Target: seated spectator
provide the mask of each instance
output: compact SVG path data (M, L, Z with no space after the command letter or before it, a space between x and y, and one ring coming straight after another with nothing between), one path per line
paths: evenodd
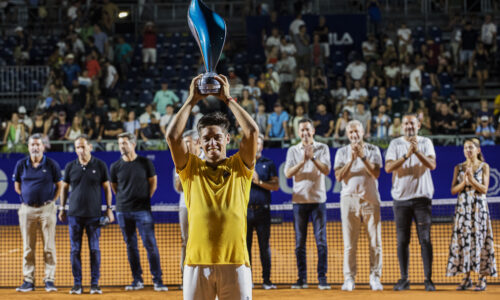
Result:
M68 129L71 125L67 120L66 118L67 116L65 111L59 111L56 119L53 119L51 128L50 129L48 135L50 140L63 140L65 137L66 133Z
M75 115L72 120L71 126L68 128L65 134L64 139L71 141L73 141L78 137L85 133L82 127L82 120L80 116L76 115Z
M293 56L289 56L286 52L282 54L281 58L275 67L279 75L280 81L280 87L279 94L281 99L287 99L290 95L296 72L296 68L297 66L295 58Z
M381 58L378 58L378 59L370 64L369 69L369 88L371 88L375 86L382 86L384 82L384 76L385 78L383 62Z
M122 121L118 119L118 113L115 109L111 109L110 112L110 119L105 123L103 133L103 139L110 140L116 140L118 135L122 133L123 133L123 123Z
M319 103L315 114L313 117L313 124L315 128L315 132L316 136L329 137L334 133L335 126L334 121L333 115L326 110L326 105L323 103Z
M460 133L463 134L474 134L476 130L476 122L471 113L469 109L466 108L462 110L462 113L458 122L458 126L460 129Z
M266 53L266 64L271 64L276 65L279 60L279 47L275 46L274 46L267 52Z
M297 50L294 44L290 42L292 41L291 40L289 36L283 36L282 38L281 36L280 48L280 52L281 54L286 52L289 56L294 56L297 52Z
M270 88L273 93L278 93L280 88L280 78L278 74L279 73L275 71L274 65L270 64L267 64L267 71L264 75L265 82L266 86L268 83ZM232 87L232 83L230 81L230 83Z
M401 69L400 67L395 59L391 60L390 65L384 67L384 72L385 80L388 86L398 86L400 82L400 73Z
M73 80L76 80L81 72L81 70L79 66L74 61L74 55L72 54L68 54L65 59L65 63L62 66L62 70L64 74L64 84L66 88L70 89L72 86Z
M306 109L306 113L308 113L308 104L310 100L309 93L310 83L309 79L306 75L304 70L300 68L299 73L299 74L295 80L293 88L295 89L295 93L294 100L296 104L303 103L304 103L305 109Z
M143 141L147 143L151 146L150 140L156 140L161 139L163 138L161 129L160 128L159 121L153 113L151 116L150 122L146 125L148 126L142 128L140 132L140 135Z
M160 129L162 133L163 136L165 136L166 132L166 130L175 115L174 106L170 105L167 105L166 109L166 113L160 118Z
M155 65L157 58L157 34L153 22L147 22L143 30L143 39L142 58L144 66L144 69L147 69L148 65Z
M368 94L368 93L365 88L361 87L361 85L360 81L355 81L354 83L354 87L351 91L350 89L349 97L355 101L360 101L364 103L366 100L367 102Z
M377 45L377 41L375 37L375 35L371 34L368 36L368 40L364 41L362 44L362 51L364 60L368 62L378 59L379 55L378 56Z
M197 105L195 105L192 110L190 115L186 126L187 130L197 130L197 125L199 121L203 116L203 115L200 111L200 107Z
M334 137L337 138L341 138L345 137L346 129L348 123L351 119L351 115L349 111L346 109L344 109L341 114L336 123Z
M24 125L21 121L19 117L18 113L14 112L11 116L11 120L7 124L4 134L3 139L3 144L6 144L8 150L16 150L17 145L25 143L27 138L26 133L26 129Z
M387 95L385 87L380 87L378 91L378 92L377 96L373 97L370 106L371 111L372 110L376 110L378 106L379 107L383 105L385 106L387 111L390 113L392 110L392 98Z
M391 120L390 121L390 117L386 114L386 107L385 105L382 105L378 106L378 114L373 117L374 137L382 139L387 138L389 137L388 132L389 125Z
M86 131L87 134L91 140L95 140L99 142L102 140L103 134L103 130L104 128L102 118L100 115L94 114L92 121Z
M495 144L494 140L496 131L495 130L492 124L487 116L482 116L479 124L476 128L476 134L479 138L481 142L481 145L495 145Z
M288 132L287 123L289 119L289 116L287 112L283 110L283 108L280 102L276 102L274 105L274 112L269 115L267 128L265 134L265 139L267 140L270 138L281 138L288 139Z
M46 128L46 123L44 119L44 115L43 112L37 112L35 115L34 122L33 120L33 125L29 131L28 136L28 137L32 135L37 133L42 134L45 138L46 133L48 130L47 126Z
M296 14L295 19L291 22L289 27L289 31L291 35L295 35L300 33L300 29L301 27L306 25L303 19L302 20L302 15L303 14L300 13Z
M151 120L151 118L154 114L155 119L158 120L160 119L160 114L156 111L153 110L153 108L152 104L148 104L145 108L145 112L139 117L139 123L141 124L141 128L143 128L147 126L147 124L149 124Z
M271 29L271 36L268 37L265 42L266 52L271 52L271 50L273 47L277 47L279 50L281 37L279 33L279 29L275 27Z
M341 79L337 79L336 82L336 88L331 90L330 93L329 102L330 106L329 111L334 111L337 116L340 112L341 107L346 103L348 95L347 89L343 86L343 83Z
M366 138L370 137L371 133L371 124L372 116L370 111L369 110L365 110L365 103L361 101L358 101L356 105L356 109L353 115L353 120L357 120L361 122L365 131L365 136Z
M312 88L311 92L312 94L312 98L313 98L315 102L322 102L326 101L326 97L328 93L328 82L327 78L324 74L323 69L319 68L316 68L311 78Z
M33 122L31 118L29 117L28 117L26 108L24 106L20 106L18 109L18 113L19 119L20 122L25 125L26 132L30 132L31 131L33 126Z
M433 126L435 134L444 134L442 135L454 134L456 129L457 124L456 123L456 119L450 113L449 108L447 103L441 103L440 110L433 119Z
M255 75L250 75L248 79L248 85L244 87L249 91L250 96L254 97L257 101L258 100L261 98L261 89L256 84L256 79Z
M413 54L412 39L411 37L412 33L411 29L406 26L406 22L402 22L402 23L399 29L398 27L397 33L398 39L399 52L402 53L406 53Z
M389 131L388 133L391 138L394 138L402 136L402 129L401 122L401 118L399 113L395 113L394 116L393 122L389 127Z
M429 114L429 110L426 107L417 109L417 116L420 122L421 126L419 132L419 134L423 136L427 136L432 134L432 128L431 119Z
M290 115L289 123L288 125L291 130L290 134L292 138L296 139L300 139L299 132L299 123L303 118L308 117L305 113L305 110L303 104L299 104L295 106L295 115L291 116Z
M258 106L258 111L254 114L252 116L259 128L259 132L264 133L266 132L268 121L268 116L266 112L266 105L262 102L260 102Z
M320 16L318 21L318 25L314 28L314 34L315 34L319 35L320 39L320 43L321 43L324 49L325 53L325 57L329 57L330 53L329 48L330 46L328 40L329 33L329 29L327 25L326 24L326 20L325 16Z
M391 61L396 60L397 62L398 58L396 50L396 49L393 44L389 44L383 54L382 57L385 66L386 65L390 65Z
M364 87L365 83L365 78L367 70L367 67L365 63L360 60L359 55L356 55L355 60L354 62L350 63L347 67L345 71L346 83L347 89L351 90L353 81L361 81L361 82Z
M249 92L247 89L243 89L242 98L239 102L242 107L251 115L255 113L257 110L258 103L256 99L252 97L251 98Z
M481 99L480 102L480 109L476 112L477 124L479 124L483 116L487 116L490 123L493 123L493 111L489 108L489 104L487 99Z
M88 70L84 69L82 73L78 78L78 85L84 87L86 91L91 89L92 81L92 79L90 78Z
M92 84L91 83L90 89L92 96L96 97L100 94L99 81L101 77L102 73L99 63L94 55L95 54L90 53L86 58L86 69L88 72L88 76L91 80Z
M138 136L141 126L139 122L136 118L136 115L134 110L130 110L127 115L127 119L123 123L123 127L125 132L131 133L135 135L136 136Z
M153 104L156 104L156 110L160 115L164 115L166 112L166 108L169 104L175 107L179 105L179 101L180 101L179 97L171 90L168 89L168 82L164 81L161 84L161 89L156 92L154 97Z
M243 88L244 88L243 82L239 76L235 73L235 71L234 67L229 67L228 70L228 80L230 84L230 91L232 96L237 98L241 97Z

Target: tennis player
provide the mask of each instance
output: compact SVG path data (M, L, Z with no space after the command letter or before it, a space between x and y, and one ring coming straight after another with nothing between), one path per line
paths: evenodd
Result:
M191 81L189 96L167 129L166 139L171 151L172 157L182 184L188 213L189 237L187 245L183 281L184 300L214 300L217 296L219 300L252 300L252 278L246 242L246 226L247 210L257 148L258 127L251 117L230 95L230 86L226 76L220 75L215 77L221 86L220 92L214 95L226 104L234 115L242 131L240 150L230 157L226 157L226 146L231 140L228 132L229 122L226 116L218 112L203 116L198 123L197 128L202 146L207 160L202 160L189 152L186 144L182 142L183 132L192 109L204 96L198 92L197 82L201 75Z

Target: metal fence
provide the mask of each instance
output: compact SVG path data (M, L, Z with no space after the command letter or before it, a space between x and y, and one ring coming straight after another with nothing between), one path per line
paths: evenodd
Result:
M36 102L46 83L50 70L49 66L2 66L0 69L0 100L2 105L16 107L23 105L30 111L36 104Z

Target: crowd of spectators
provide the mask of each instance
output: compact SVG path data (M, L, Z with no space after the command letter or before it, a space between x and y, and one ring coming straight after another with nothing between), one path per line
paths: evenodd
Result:
M496 63L496 26L488 14L482 24L472 24L466 17L463 22L453 19L451 23L452 32L450 42L442 42L440 35L425 34L421 28L409 29L404 22L397 28L391 25L369 35L359 51L339 51L330 48L328 41L329 29L323 16L311 32L299 13L291 23L287 34L275 27L277 14L272 12L269 24L262 34L262 49L266 59L262 66L239 68L235 63L235 47L228 41L220 63L220 70L227 73L231 86L231 93L255 119L266 140L284 139L293 141L297 136L298 121L305 117L313 118L318 138L343 139L347 122L352 119L358 120L364 125L367 138L387 139L401 135L401 116L407 112L415 112L422 123L421 134L429 135L477 134L485 145L494 143L500 136L500 95L493 102L483 99L477 111L464 106L453 91L453 84L458 80L471 80L476 76L478 96L484 94L484 85ZM162 140L167 126L185 99L189 77L203 70L200 59L183 73L173 72L179 79L171 90L172 80L168 75L162 75L160 79L151 78L150 74L172 67L161 64L158 53L160 33L152 22L147 22L135 43L123 36L112 34L117 8L111 1L105 0L98 11L86 9L79 1L74 1L67 11L68 25L45 62L50 68L50 74L34 110L29 112L22 106L7 119L3 120L0 130L5 148L16 151L23 145L30 134L41 133L46 137L46 141L71 140L83 132L97 142L116 139L117 135L125 131L134 133L149 146L155 147L158 140ZM29 30L18 26L15 30L17 44L13 53L17 65L33 63L30 55L33 44ZM194 128L203 114L213 111L226 109L218 101L209 97L195 106L186 129ZM130 91L130 86L136 86L139 79L142 89L138 95ZM113 144L97 143L96 149L113 149ZM238 136L238 126L233 119L231 133ZM52 149L61 150L56 144Z

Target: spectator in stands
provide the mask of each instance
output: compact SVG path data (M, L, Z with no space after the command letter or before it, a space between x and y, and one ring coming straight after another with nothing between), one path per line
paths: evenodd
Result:
M119 79L119 77L118 73L116 69L111 63L108 59L103 59L102 63L104 67L104 85L105 89L102 93L107 97L113 96L115 93L115 89Z
M480 122L479 124L476 128L476 134L480 140L481 141L481 145L495 145L494 138L495 140L495 134L496 132L488 116L484 115L480 118Z
M334 137L336 139L345 137L347 124L351 119L351 115L349 111L347 110L343 110L340 116L337 120L335 128L335 132Z
M17 149L16 147L20 144L24 144L26 141L26 130L24 124L20 120L18 113L14 112L11 116L11 120L7 123L5 132L3 138L3 144L6 145L8 150L13 150Z
M309 70L310 56L310 48L309 50L310 38L308 34L307 35L307 30L305 25L301 25L300 28L299 33L294 35L294 43L297 50L296 57L297 64L297 68L307 70Z
M82 120L80 116L76 115L75 115L72 120L71 126L67 129L64 138L66 140L74 141L75 139L84 133L82 126Z
M372 116L370 110L366 110L365 107L365 103L362 101L357 101L356 105L356 109L353 115L353 120L358 120L363 126L364 131L365 133L365 137L367 138L371 136L371 126Z
M324 49L324 55L327 59L330 55L330 47L328 39L329 32L329 28L326 24L326 19L324 16L320 16L319 19L318 24L314 29L314 33L315 35L319 35L320 39L319 41Z
M400 82L401 73L401 69L397 62L398 61L394 59L390 61L390 65L385 66L384 69L384 75L387 86L399 86Z
M384 66L382 58L378 58L370 63L369 68L369 72L368 70L369 76L368 87L371 88L375 86L379 87L383 85L384 81Z
M345 71L346 85L348 90L352 90L352 82L355 81L361 81L361 85L364 86L366 85L365 78L367 71L367 67L365 63L361 61L359 55L356 55L354 61L350 63L347 67Z
M271 64L276 65L279 60L279 47L275 46L272 46L268 52L266 52L266 64Z
M327 78L324 73L322 68L316 68L313 73L311 77L311 84L312 86L311 91L311 95L315 102L323 102L327 100L328 90L328 82Z
M373 125L374 137L381 139L384 139L389 137L388 132L389 125L391 121L390 117L386 114L386 105L382 104L378 106L378 114L373 117Z
M291 40L289 36L284 36L282 37L281 38L280 49L280 53L284 53L284 52L288 53L289 56L295 56L297 52L297 49L293 43L291 43Z
M153 146L157 143L154 143L148 140L157 140L162 138L162 132L160 128L159 121L153 113L151 116L150 122L144 127L140 130L140 135L142 139L146 144L148 146Z
M480 95L484 95L484 84L488 79L489 75L488 71L489 57L487 50L484 48L484 44L482 42L478 42L474 51L471 58L471 62L475 67L475 73L477 77L477 80L480 91Z
M339 114L342 107L346 103L348 95L348 91L347 90L344 86L341 78L339 77L336 81L336 88L331 90L330 91L329 103L330 107L329 106L329 111L333 111L337 116Z
M104 127L101 115L95 114L93 115L92 121L89 128L88 127L87 133L89 137L90 140L95 140L98 142L102 141Z
M160 115L164 115L166 113L166 109L167 105L171 105L175 107L179 105L180 100L178 96L171 90L168 89L168 82L164 80L161 84L161 90L157 91L154 97L153 104L156 104L156 110Z
M433 254L431 236L432 212L432 199L434 192L434 187L430 171L436 169L436 156L432 140L418 135L420 124L415 114L406 114L403 118L403 127L404 137L396 138L391 141L386 153L385 171L393 175L391 193L394 206L394 216L396 224L397 250L401 277L393 288L396 291L408 290L411 286L408 279L409 255L409 246L411 239L412 222L414 221L417 228L419 242L421 247L421 253L424 270L424 285L426 291L436 291L435 287L432 281L432 270Z
M236 97L241 97L242 93L244 87L243 82L239 76L235 73L235 69L232 66L228 68L228 78L230 85L231 91L231 95L235 96Z
M275 27L273 27L271 32L271 36L268 37L265 43L265 45L266 53L271 52L271 50L273 47L277 47L279 50L281 37L279 33L279 29Z
M103 135L103 139L108 140L112 140L116 139L119 134L123 133L123 123L118 117L118 113L116 109L112 108L109 113L110 115L110 119L104 124ZM106 143L106 149L107 151L116 150L116 146L112 143L108 143L107 145Z
M73 1L73 2L70 6L67 11L67 17L70 23L72 23L76 21L81 13L80 9L81 7L81 2L79 1Z
M361 87L361 85L360 81L356 80L355 82L354 80L354 88L351 90L350 91L349 96L352 100L357 101L366 102L368 98L368 93L364 87Z
M464 108L461 115L458 124L459 129L460 127L460 134L474 134L475 132L476 126L476 122L473 117L469 109L465 108Z
M123 122L123 126L124 132L126 132L136 135L134 136L138 136L141 126L139 122L136 117L135 111L134 110L130 110L127 114L127 120Z
M164 135L165 137L166 129L172 120L175 115L175 110L173 105L167 105L166 108L166 112L160 119L160 129L162 133L163 137Z
M457 124L456 119L450 113L449 109L448 104L443 102L440 106L440 111L433 119L433 126L435 134L446 135L455 133L456 128Z
M133 54L133 50L131 46L126 42L123 36L118 36L117 42L114 53L115 53L115 60L119 67L121 77L122 77L125 81L128 75L128 70L131 60L131 58Z
M276 102L274 105L274 112L269 115L267 128L265 134L265 139L267 140L270 138L282 138L286 140L289 138L288 132L288 128L287 123L289 119L289 116L287 112L283 110L283 108L280 102Z
M85 52L85 46L83 42L76 33L71 33L69 36L69 38L71 42L72 47L71 48L71 52L78 58L82 56Z
M99 51L99 55L104 56L105 56L108 51L108 37L106 33L102 31L100 26L98 24L94 24L94 31L93 35L95 46L98 50Z
M400 81L404 90L408 90L409 88L410 76L412 69L411 59L408 55L400 64Z
M319 103L317 106L316 112L313 118L313 124L315 128L316 136L319 136L327 138L333 135L335 129L335 125L333 115L329 112L327 112L326 105L323 103Z
M311 60L311 66L315 68L323 68L326 60L326 55L324 46L320 43L320 36L316 33L313 37L313 43L309 46L310 48L310 53L311 57L310 62Z
M406 53L412 54L413 52L412 40L411 36L412 32L411 29L406 26L406 22L402 22L400 27L397 31L398 40L399 52L402 53Z
M293 190L292 197L294 217L295 239L295 250L297 260L298 278L297 282L291 287L294 289L303 289L308 288L307 279L306 244L307 229L310 217L312 220L318 255L317 270L318 281L319 283L318 288L322 290L327 290L332 288L327 283L327 259L326 208L325 202L326 202L325 177L329 175L331 165L330 158L330 152L327 145L314 140L315 131L311 119L302 119L299 124L299 135L302 142L289 148L287 153L285 167L285 174L287 178L293 178Z
M390 64L392 60L402 60L401 57L398 57L398 54L394 45L393 44L389 44L384 51L382 55L382 58L385 66Z
M416 113L419 120L421 124L420 134L423 136L427 136L432 134L432 128L431 119L427 107L422 107L418 109Z
M141 125L142 128L146 126L150 123L151 119L151 116L155 115L154 116L156 120L159 120L161 116L160 115L158 112L153 110L153 105L151 104L147 104L145 108L145 112L139 117L139 121Z
M399 113L395 113L393 122L389 127L388 135L392 138L400 137L402 134L402 130L400 114Z
M78 77L81 72L79 65L74 62L75 57L74 56L74 55L70 53L65 58L65 62L62 66L62 70L64 74L64 86L68 89L72 88L73 81L78 79Z
M362 43L362 50L364 61L369 62L378 59L379 55L378 54L377 39L376 41L375 35L371 34L368 36L368 40L367 40Z
M102 74L101 67L98 61L97 62L97 57L92 53L91 53L87 55L86 60L86 70L88 71L88 75L92 82L90 89L91 90L91 94L93 97L97 97L100 93L99 81L101 77Z
M480 102L480 109L476 112L477 124L479 124L483 116L487 116L490 123L493 123L493 111L489 108L489 104L487 99L481 99Z
M281 60L279 60L275 67L279 75L280 85L280 92L279 90L280 99L287 99L290 95L296 74L297 63L294 57L285 52L281 54Z
M259 102L257 112L252 115L253 120L254 120L259 128L259 132L264 133L265 133L267 128L268 116L266 112L266 106L263 102Z
M411 113L418 102L422 97L423 93L422 78L422 72L424 69L424 64L420 63L410 74L410 89L409 87L410 95L410 103L408 111Z
M197 130L197 125L199 121L203 116L203 115L200 111L200 107L197 105L195 105L192 110L186 125L187 130Z
M251 115L255 113L257 111L258 103L256 99L250 96L249 92L247 89L243 89L242 95L242 99L239 101L241 106Z
M149 65L156 65L157 53L156 47L157 45L157 34L153 22L147 22L143 30L143 41L142 58L145 70Z
M59 111L57 115L57 119L54 120L52 124L51 128L49 132L49 136L50 140L64 140L67 131L70 127L71 125L67 120L67 116L65 111Z
M22 65L26 63L30 60L30 52L32 48L32 39L30 34L24 31L22 27L19 26L15 28L16 37L16 46L14 50L14 58L17 65Z
M102 19L102 23L104 26L106 31L108 32L112 32L114 28L114 24L116 20L118 17L119 9L117 5L113 3L109 0L103 0L102 14L101 15Z
M378 90L378 94L372 98L372 100L370 104L370 108L372 111L376 111L378 107L383 106L381 105L385 106L386 110L390 113L392 109L392 98L387 95L386 88L382 85Z
M303 103L304 103L305 109L307 114L309 110L308 108L310 100L309 93L310 85L310 81L308 77L306 75L304 69L299 69L298 75L296 79L295 80L293 88L294 88L295 92L294 100L296 104Z
M291 23L289 27L289 34L292 36L298 35L300 31L300 27L303 26L305 26L305 22L302 19L302 15L303 14L300 13L296 14L295 18Z
M463 24L462 19L460 15L456 14L451 20L448 26L449 29L451 29L450 40L451 54L452 60L456 70L460 63L459 56L459 50L460 44L462 40L462 36Z
M440 86L437 78L437 74L439 62L439 57L442 51L442 45L435 43L433 37L428 37L426 43L422 47L422 53L426 60L426 71L429 73L432 86L436 87Z
M476 43L478 39L478 34L476 30L472 28L472 24L471 21L466 21L464 30L462 32L462 36L460 46L460 67L466 67L468 71L468 78L471 79L472 75L473 67L471 59L474 51L476 48Z
M347 134L350 144L339 149L336 153L334 165L336 180L342 183L341 200L340 199L343 240L344 244L344 256L343 265L344 283L341 289L345 291L354 291L357 272L357 246L363 222L365 224L369 242L370 270L369 282L371 290L384 290L380 280L382 269L382 246L380 208L380 196L378 190L378 179L382 165L382 159L379 147L363 142L364 134L362 124L354 120L347 124Z
M44 115L43 112L36 112L32 128L30 130L28 136L30 136L34 134L41 134L44 139L46 138L46 134L45 125L46 123L44 119Z
M25 127L26 132L31 132L33 126L33 122L31 118L29 117L28 117L26 109L24 106L20 106L18 109L19 121L23 124L24 124L26 128Z
M484 45L485 49L490 56L493 57L494 55L492 54L496 51L497 31L497 27L492 21L492 15L488 13L485 17L484 23L482 24L481 31L480 39L481 41Z
M292 138L296 140L300 139L299 132L299 124L300 120L309 117L305 114L305 110L303 104L299 104L295 106L295 114L290 116L289 123L288 125L290 129L290 134Z
M256 79L255 75L251 74L250 73L248 80L248 85L244 87L249 91L250 96L258 100L261 98L261 89L256 84Z

